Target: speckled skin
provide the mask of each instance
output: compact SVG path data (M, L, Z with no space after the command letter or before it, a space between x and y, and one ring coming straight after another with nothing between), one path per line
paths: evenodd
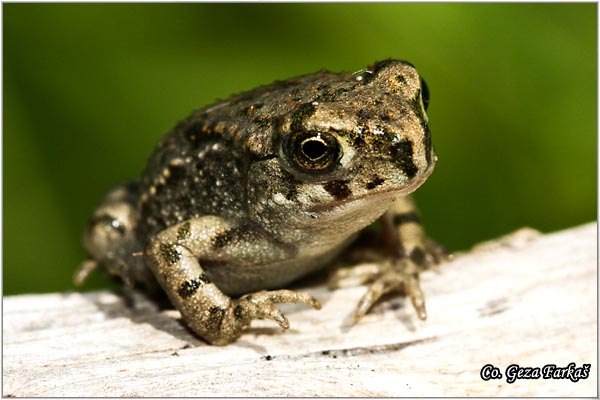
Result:
M329 265L350 245L359 231L381 217L383 254L376 262L342 270L331 280L334 287L352 276L373 284L358 305L354 316L357 321L382 294L403 285L422 319L426 316L423 296L418 285L418 272L445 257L443 249L425 238L409 195L431 174L435 161L425 109L428 101L427 89L411 63L386 59L356 74L323 71L257 88L194 112L158 143L140 180L114 189L95 212L83 241L93 258L85 262L75 278L79 283L99 264L131 285L138 281L152 291L156 280L193 330L209 342L222 345L234 341L255 318L271 318L287 329L288 320L273 304L284 302L302 303L320 309L319 301L305 293L278 289L316 269Z

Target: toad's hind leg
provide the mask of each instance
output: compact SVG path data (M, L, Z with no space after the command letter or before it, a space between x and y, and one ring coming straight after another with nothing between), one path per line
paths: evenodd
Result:
M219 217L211 216L204 216L167 228L151 240L145 252L148 262L157 279L175 307L179 310L188 326L197 334L212 344L223 345L233 342L254 319L267 318L277 322L284 330L290 326L286 316L274 305L278 303L298 303L305 304L317 309L321 307L320 303L309 294L287 290L261 291L245 295L235 300L226 295L212 282L201 266L203 260L227 261L235 251L223 238L228 237L235 229ZM261 244L257 241L266 239L248 230L245 239L263 247L268 246L268 240ZM273 252L279 251L273 247Z
M109 274L119 276L130 288L136 282L140 282L145 285L147 289L152 289L156 284L149 270L144 266L143 259L140 255L142 249L135 235L135 231L139 218L136 210L137 192L137 184L133 183L125 185L120 185L113 189L103 200L99 207L94 211L84 235L83 242L85 247L91 256L91 259L84 261L74 275L74 283L81 286L92 271L99 267L105 269Z

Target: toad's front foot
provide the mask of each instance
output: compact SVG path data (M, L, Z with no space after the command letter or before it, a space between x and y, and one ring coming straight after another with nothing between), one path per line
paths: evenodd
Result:
M395 289L404 288L406 295L410 298L419 318L424 321L427 317L425 303L425 299L419 283L419 273L421 268L408 258L401 258L396 260L389 260L379 265L378 270L371 276L373 281L367 291L360 300L353 314L353 322L358 322L378 300L385 294Z
M424 295L420 287L419 274L424 270L435 267L444 261L453 259L451 253L442 246L429 239L424 239L423 244L424 251L419 247L415 247L409 257L404 256L382 259L372 262L361 263L352 267L338 269L329 280L328 287L332 289L366 283L370 285L368 289L359 302L353 314L353 319L356 324L380 298L387 293L399 289L404 289L405 293L411 300L419 318L423 320L427 318Z
M304 292L296 292L288 290L279 290L275 291L262 291L242 296L237 300L232 300L226 309L215 306L208 309L208 317L188 315L187 320L191 328L209 342L216 345L226 345L235 341L250 325L253 320L265 318L275 321L284 329L289 328L289 322L286 316L276 307L276 303L291 303L304 304L317 309L321 308L320 302L312 296Z
M235 301L234 308L234 313L244 326L248 326L253 319L264 318L270 319L276 322L284 329L289 328L289 322L287 318L275 305L277 303L291 303L304 304L312 307L317 310L321 309L321 305L319 301L307 293L288 290L279 290L275 291L262 291L243 296L238 300Z

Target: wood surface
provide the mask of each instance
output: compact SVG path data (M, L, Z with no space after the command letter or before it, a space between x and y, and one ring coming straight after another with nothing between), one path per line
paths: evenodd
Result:
M328 291L318 279L305 288L322 301L324 308L318 311L295 305L283 305L292 327L284 332L270 321L256 321L237 343L224 347L209 346L194 336L181 323L178 312L158 307L139 292L100 292L10 296L3 299L3 396L181 396L520 396L597 396L597 224L590 224L543 236L528 228L478 247L422 275L422 286L427 298L428 320L418 321L410 303L398 295L380 303L358 324L351 327L351 313L366 288L362 286ZM483 381L479 374L485 363L497 366L503 375L510 364L539 368L547 364L566 366L572 361L578 367L591 363L590 377L573 383L569 380L518 380L510 385L505 379Z

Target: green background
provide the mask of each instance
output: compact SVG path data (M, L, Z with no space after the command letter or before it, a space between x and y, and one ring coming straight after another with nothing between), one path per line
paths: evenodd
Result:
M439 159L435 173L416 194L429 234L453 250L466 249L473 244L528 225L546 232L596 220L597 4L422 4L138 4L4 4L3 167L3 273L5 294L72 290L71 273L85 256L79 239L92 210L111 186L138 175L158 138L193 109L255 86L321 69L356 71L388 56L412 61L426 79L431 91L430 116L433 139ZM85 289L109 286L108 280L97 273Z

